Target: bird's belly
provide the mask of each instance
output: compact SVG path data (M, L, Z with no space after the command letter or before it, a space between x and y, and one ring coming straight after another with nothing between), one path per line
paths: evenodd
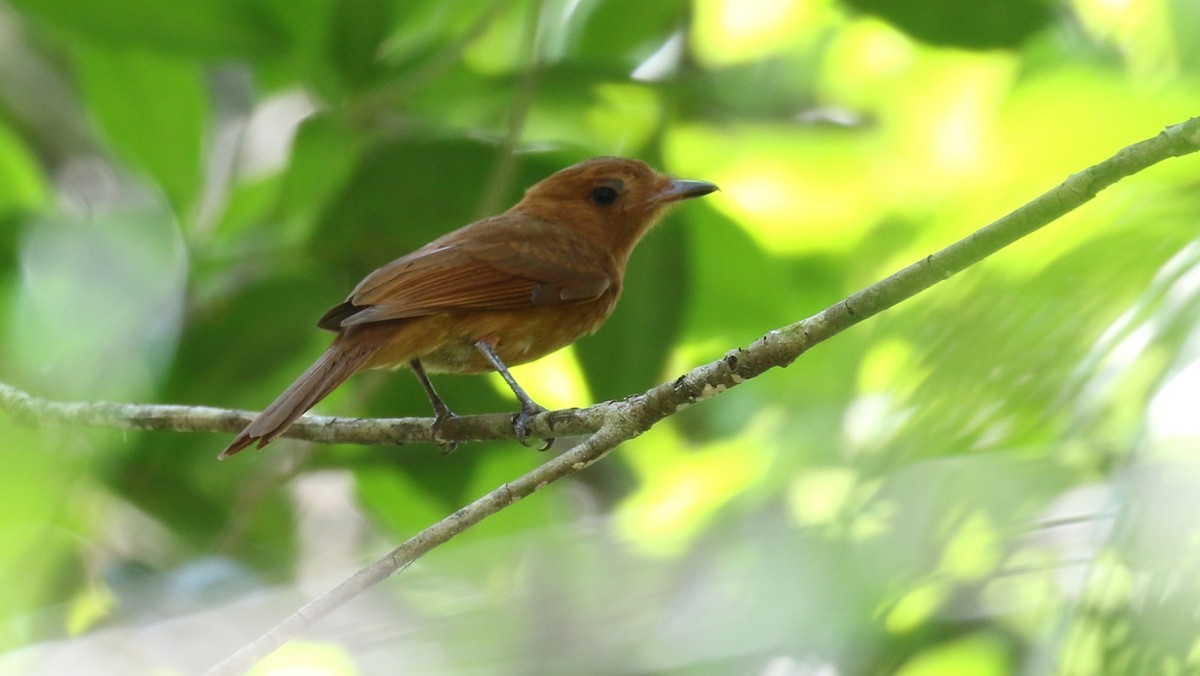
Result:
M606 297L594 302L575 305L527 309L430 315L398 322L382 347L371 361L371 366L376 368L402 366L418 358L428 372L466 373L480 373L494 370L491 364L475 346L475 341L486 340L492 344L501 360L508 366L529 362L562 348L581 337L595 332L611 312L616 299Z

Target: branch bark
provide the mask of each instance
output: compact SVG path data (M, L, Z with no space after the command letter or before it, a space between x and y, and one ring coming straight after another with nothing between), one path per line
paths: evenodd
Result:
M199 406L115 403L109 402L56 402L37 397L12 386L0 382L0 408L16 421L30 426L65 425L136 430L170 430L188 432L215 432L233 434L243 429L258 414L250 411ZM295 422L282 436L320 443L341 443L367 445L399 445L430 442L430 429L433 419L416 417L367 419L306 415ZM539 414L529 426L530 436L563 437L590 434L598 429L610 404L606 403L586 409L568 409ZM445 439L458 442L513 439L512 414L496 414L457 416L445 422L442 435Z
M769 332L750 345L636 396L583 409L546 412L530 419L530 436L550 437L590 434L584 442L513 481L503 485L413 536L405 543L298 610L278 626L211 669L210 674L237 674L303 631L306 627L469 527L548 484L590 466L625 440L635 437L681 409L735 387L775 367L787 366L811 347L939 283L1091 200L1099 191L1158 162L1200 150L1200 117L1169 127L1155 137L1124 148L1106 160L1068 177L1064 182L1011 213L938 252L928 256L808 318ZM10 387L0 385L0 407L21 420L143 429L165 429L235 432L251 418L251 413L198 407L174 407L97 403L55 403L37 399ZM321 442L394 444L428 440L428 419L355 420L309 416L298 422L287 435ZM447 425L442 435L453 441L513 438L509 415L467 416Z

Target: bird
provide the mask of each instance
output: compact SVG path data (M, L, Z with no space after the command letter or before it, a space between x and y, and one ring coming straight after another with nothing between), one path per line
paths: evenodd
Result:
M598 330L612 312L620 296L628 260L637 243L673 204L719 190L712 182L676 178L656 171L640 159L596 157L560 170L527 189L522 199L503 213L468 224L390 262L366 276L342 302L323 314L316 326L337 334L326 351L233 439L218 457L223 459L255 444L261 449L286 431L296 420L352 375L368 369L407 367L416 375L435 412L430 439L448 453L455 445L438 437L442 425L455 415L435 391L427 373L500 373L521 405L512 422L516 438L524 445L528 418L543 411L509 373L508 367L536 360Z

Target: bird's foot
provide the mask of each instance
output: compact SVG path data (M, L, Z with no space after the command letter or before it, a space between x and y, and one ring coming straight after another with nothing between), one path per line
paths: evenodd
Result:
M545 408L530 401L528 405L523 405L520 412L514 415L513 424L514 432L519 443L527 447L531 447L527 440L527 434L526 427L530 417L547 411ZM544 439L545 444L537 450L542 451L549 450L555 442L555 438Z
M431 443L436 446L439 452L444 455L453 452L457 447L457 442L444 439L442 433L445 422L458 416L447 408L443 407L442 409L437 411L434 421L430 428L431 439Z

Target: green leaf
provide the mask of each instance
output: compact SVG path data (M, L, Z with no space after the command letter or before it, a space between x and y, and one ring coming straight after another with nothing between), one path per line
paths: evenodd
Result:
M344 82L353 91L371 82L378 69L378 57L383 41L388 35L391 22L390 6L385 0L341 0L333 13L328 45L328 58Z
M319 113L305 120L299 128L293 141L291 159L285 175L280 206L284 217L310 227L318 221L331 200L337 196L356 169L365 141L348 126L333 116Z
M201 152L209 110L208 98L198 66L160 58L147 53L121 52L82 47L77 52L77 72L88 111L117 153L135 166L147 172L161 186L178 213L184 212L201 187Z
M95 42L121 48L135 47L168 54L206 58L274 54L281 46L278 34L255 2L227 2L223 0L109 0L105 2L77 2L73 0L14 0L13 5L67 31Z
M314 253L323 257L353 276L351 283L394 258L403 255L448 232L475 220L483 189L496 162L495 148L478 141L460 138L441 140L407 139L380 145L364 153L351 177L328 206L314 236Z
M1200 41L1194 39L1200 29L1200 12L1196 12L1196 5L1190 0L1164 0L1168 16L1166 29L1170 31L1173 40L1162 40L1172 43L1178 54L1181 72L1195 74L1200 67Z
M34 158L20 138L4 125L0 123L0 215L17 211L30 210L44 203L47 198L47 188L43 175Z
M578 35L573 52L581 61L605 61L623 64L628 67L635 67L659 49L673 34L684 29L689 3L684 0L659 0L653 3L640 0L603 0L589 5L583 4L579 13L587 18Z

